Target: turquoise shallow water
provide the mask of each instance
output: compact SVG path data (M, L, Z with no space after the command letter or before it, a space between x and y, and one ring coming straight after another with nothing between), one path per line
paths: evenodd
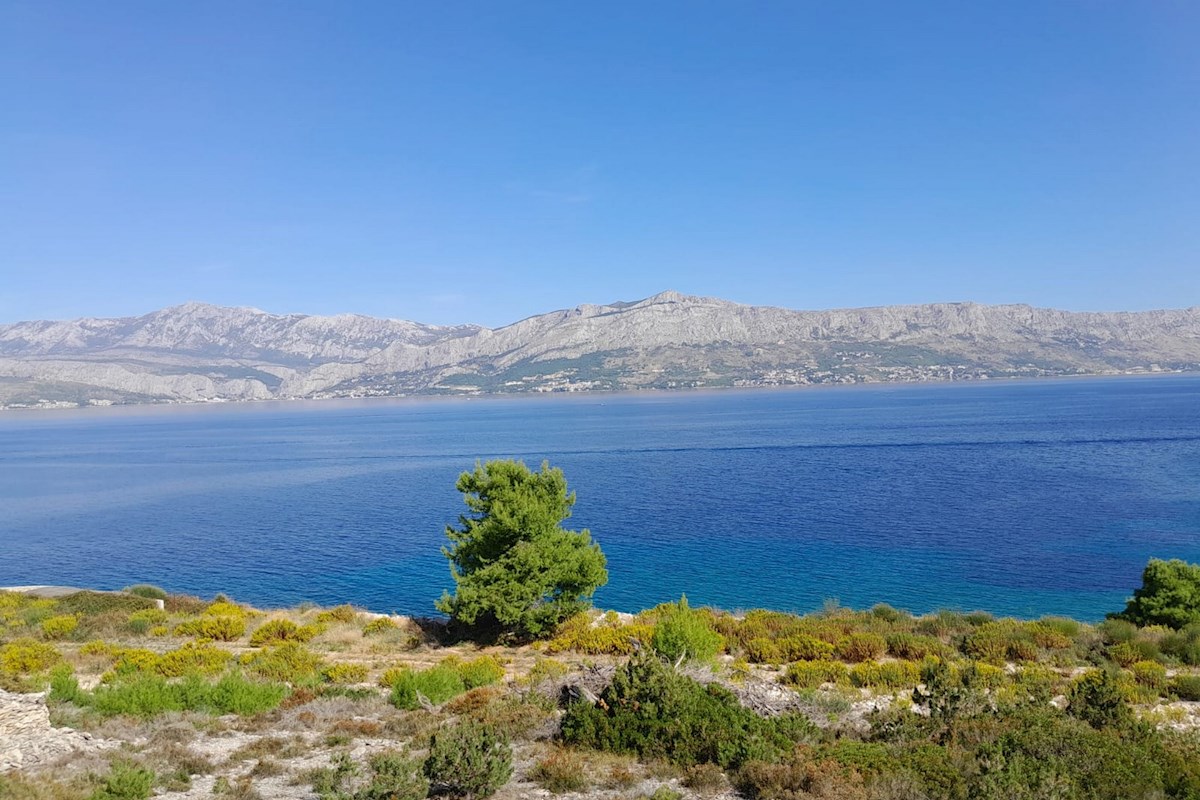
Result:
M208 596L220 590L261 605L350 601L375 609L427 614L449 580L441 531L463 508L453 481L476 460L502 456L561 465L579 497L571 527L589 527L609 557L611 581L598 595L598 604L631 611L686 594L693 604L810 610L831 598L855 607L884 602L918 611L954 606L1027 616L1053 613L1093 619L1121 607L1149 556L1200 560L1200 376L993 384L857 387L815 390L174 407L4 414L0 421L0 584L65 583L111 588L142 580Z

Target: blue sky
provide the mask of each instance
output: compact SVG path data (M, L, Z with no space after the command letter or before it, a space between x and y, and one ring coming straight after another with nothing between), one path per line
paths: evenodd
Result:
M432 322L502 324L551 309L646 296L667 288L750 303L815 308L958 300L1020 302L1074 309L1136 309L1200 305L1200 8L1190 0L1058 2L543 2L0 2L0 320L137 314L191 299L284 312L357 312Z

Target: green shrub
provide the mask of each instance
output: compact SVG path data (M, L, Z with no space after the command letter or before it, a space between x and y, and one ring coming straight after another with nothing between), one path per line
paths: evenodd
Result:
M128 715L147 718L171 711L199 711L217 714L251 715L276 708L287 694L287 688L280 684L252 682L237 673L228 673L214 683L209 683L197 675L190 675L178 682L171 682L158 675L140 674L97 687L88 697L82 697L76 701L88 705L104 716Z
M1127 620L1112 618L1099 623L1097 630L1106 644L1118 644L1131 641L1136 637L1138 631L1137 626Z
M323 664L322 659L296 642L287 642L275 647L268 648L262 651L242 656L242 663L250 672L265 679L289 683L294 685L316 679Z
M167 613L157 608L150 608L133 612L128 617L128 626L133 633L141 635L146 633L153 627L166 623L168 619Z
M549 792L556 794L571 792L581 792L589 788L591 784L587 776L584 763L578 753L564 748L556 748L546 757L538 761L528 773L529 779L540 785Z
M371 757L369 761L371 776L368 784L354 793L353 800L421 800L428 795L429 783L422 773L420 763L401 752L392 750L379 753Z
M139 584L127 587L122 591L141 597L166 601L169 596L165 590L157 586L146 584Z
M255 630L250 639L251 646L257 647L288 642L306 643L312 639L319 633L318 629L312 626L299 626L288 619L274 619L268 621Z
M836 647L836 653L837 657L849 662L859 662L877 659L887 651L888 644L885 638L879 634L867 632L853 633L839 641Z
M1171 692L1181 700L1190 701L1200 701L1200 675L1178 675L1171 681L1170 688Z
M458 796L479 798L491 796L508 781L512 774L512 751L506 736L495 729L468 721L440 731L431 737L428 756L422 768L434 791Z
M1068 693L1068 713L1096 728L1117 727L1126 725L1133 716L1116 678L1105 670L1092 670L1078 677L1072 684Z
M47 700L54 702L63 702L80 703L86 697L80 688L77 680L71 670L70 666L66 664L60 664L53 668L50 674L50 690Z
M146 800L150 797L156 774L149 770L138 767L126 761L117 761L112 764L110 771L96 791L90 796L90 800Z
M789 665L781 679L784 683L802 688L815 688L825 683L846 683L849 679L849 674L846 665L839 661L819 660L817 661L797 661Z
M57 599L56 606L58 611L83 617L100 615L109 612L121 612L126 615L134 611L149 608L156 608L157 604L154 600L129 594L88 591L81 591Z
M417 672L410 670L402 670L392 684L391 702L398 708L411 710L421 707L419 696L423 696L432 704L439 705L466 691L466 686L457 669L451 664L440 664L431 668Z
M812 735L814 727L805 719L788 716L766 719L742 707L728 690L716 685L704 686L674 671L653 655L640 655L616 671L613 681L601 695L602 705L579 702L569 706L562 722L562 737L567 743L620 753L636 754L644 760L657 758L685 766L709 761L728 769L755 758L770 759L791 748L795 742Z
M849 677L852 684L857 687L864 687L894 689L914 686L920 681L920 671L918 665L905 661L883 662L866 661L855 665L849 669Z
M671 661L682 659L705 662L711 661L724 647L724 638L713 629L704 615L690 608L684 595L677 604L670 604L656 623L651 643L654 650Z
M320 672L324 681L336 684L355 684L364 682L368 675L368 667L363 664L342 662L327 666Z
M78 617L72 614L49 617L41 622L42 632L46 639L59 640L69 637L78 628L79 622Z
M192 620L184 621L176 626L174 632L178 636L194 636L219 641L229 642L237 640L246 632L246 622L244 616L228 615L203 616Z
M911 614L905 611L899 610L885 603L880 603L872 607L869 612L872 616L885 622L893 625L907 619L911 619Z

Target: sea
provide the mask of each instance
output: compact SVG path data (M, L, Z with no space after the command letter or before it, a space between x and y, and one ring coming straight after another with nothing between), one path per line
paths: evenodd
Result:
M610 579L594 598L598 606L631 612L675 599L737 611L760 607L803 612L834 604L860 609L884 602L919 614L947 607L1028 618L1052 614L1094 621L1122 608L1150 557L1200 561L1200 375L696 392L361 400L0 412L0 586L38 584L117 588L142 581L209 598L219 592L258 606L352 603L379 612L434 615L433 601L453 585L444 555L445 527L466 511L455 479L480 461L505 457L562 468L577 499L567 528L588 529L607 555Z

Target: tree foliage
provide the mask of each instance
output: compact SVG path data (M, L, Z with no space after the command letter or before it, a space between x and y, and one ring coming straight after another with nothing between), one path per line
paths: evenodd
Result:
M1119 617L1141 626L1154 625L1164 625L1178 629L1194 622L1200 622L1200 564L1189 564L1179 559L1167 561L1152 558L1144 569L1141 587L1136 590Z
M539 637L552 631L561 621L587 607L595 590L607 582L606 558L587 530L577 532L563 529L560 524L570 516L576 495L568 490L562 471L544 462L537 473L519 461L497 460L477 465L473 472L462 473L456 485L471 513L459 516L459 525L445 528L452 545L444 548L456 586L455 595L444 594L436 608L450 615L455 623L477 630L511 634L520 638Z

